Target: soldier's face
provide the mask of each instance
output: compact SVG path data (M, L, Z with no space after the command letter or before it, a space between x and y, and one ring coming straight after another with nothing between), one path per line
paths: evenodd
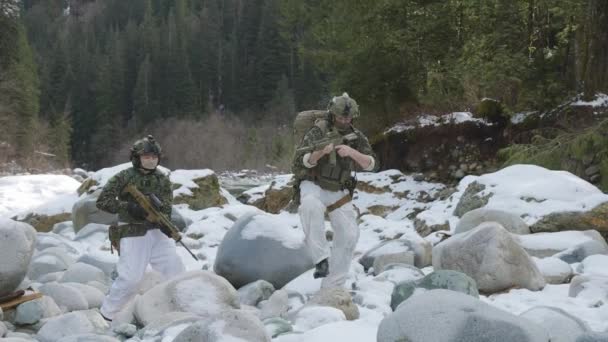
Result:
M352 117L350 116L343 116L337 115L335 118L335 126L339 129L345 129L349 128L352 121Z
M148 170L152 170L156 168L158 164L158 156L152 153L145 153L140 156L140 158L141 164L143 168Z

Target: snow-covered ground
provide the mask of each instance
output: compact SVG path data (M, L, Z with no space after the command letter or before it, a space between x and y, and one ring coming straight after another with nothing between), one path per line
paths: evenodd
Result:
M608 201L608 196L590 184L567 172L551 171L531 165L517 165L491 174L464 177L453 195L443 200L437 199L437 193L445 188L442 184L421 182L392 169L377 174L363 173L358 175L359 180L367 185L370 192L357 191L354 202L362 215L360 219L361 234L355 253L356 259L381 242L401 236L417 236L413 222L415 217L430 224L448 223L452 231L460 219L452 213L468 185L474 181L486 186L481 195L490 195L486 208L501 209L517 214L529 224L552 212L588 210L598 204ZM393 283L372 274L366 274L355 258L346 287L356 286L360 318L356 320L331 319L320 325L313 317L294 326L298 334L289 334L277 337L274 341L286 342L307 341L313 342L340 341L362 342L375 341L379 323L391 310L390 305ZM31 212L51 214L70 211L77 198L75 191L80 183L66 176L38 175L6 177L0 179L0 217L11 217ZM232 200L227 205L196 211L190 209L184 204L176 206L180 213L193 221L185 232L184 243L203 259L196 261L181 247L177 249L188 270L212 269L219 245L236 218L248 213L261 211L253 206L245 205ZM514 289L507 292L481 297L483 301L516 315L532 307L542 305L561 308L583 320L595 331L608 330L608 306L597 304L605 298L595 298L591 295L574 298L568 296L569 284L548 285L541 291L536 292L523 289ZM77 240L72 229L62 229L52 233L39 233L38 239L58 240L70 247L74 258L88 254L100 259L112 262L118 259L109 253L109 242L105 234L94 233ZM295 227L299 230L287 231L281 238L288 244L297 244L303 237L298 216L287 212L268 216L288 227ZM178 170L172 172L171 179L183 185L174 194L188 194L194 178L209 174L210 170ZM319 289L320 281L313 279L309 270L286 286L290 289L305 295L314 293ZM102 185L115 173L129 165L124 164L97 172L92 177ZM600 259L582 268L573 267L575 274L581 268L585 274L592 273L607 276ZM252 238L269 233L262 222L244 234ZM171 341L184 327L174 327L163 336L162 341ZM384 217L373 214L379 208L387 208ZM288 180L286 176L278 176L276 180L283 185ZM563 237L556 237L555 244L564 244ZM422 269L425 274L432 272L432 267ZM257 181L244 180L250 185ZM428 241L437 242L432 236Z

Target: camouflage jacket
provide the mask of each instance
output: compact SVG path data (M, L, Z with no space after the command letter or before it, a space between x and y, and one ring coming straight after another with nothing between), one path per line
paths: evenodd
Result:
M351 176L352 171L362 171L361 167L349 157L344 158L337 155L337 159L336 166L332 168L328 167L329 161L329 156L325 155L318 161L316 167L308 168L304 165L303 158L306 152L296 152L293 162L292 170L297 180L309 180L313 181L325 189L334 191L355 186L352 184L348 185L344 183L351 180ZM352 131L358 136L358 139L349 143L349 146L364 154L372 156L375 161L374 170L370 170L373 172L378 171L379 165L376 156L366 136L360 131L351 126ZM324 137L328 129L325 124L316 124L307 132L299 146L300 147L310 146Z
M145 235L146 230L150 228L144 229L144 220L139 220L130 216L127 210L128 203L135 201L130 194L122 191L127 184L133 184L144 194L154 193L162 203L160 211L170 218L172 209L173 195L170 179L158 169L154 173L145 174L132 167L120 172L113 176L104 187L96 202L98 208L107 212L118 214L120 222L126 222L131 228L129 232L122 236L138 236Z

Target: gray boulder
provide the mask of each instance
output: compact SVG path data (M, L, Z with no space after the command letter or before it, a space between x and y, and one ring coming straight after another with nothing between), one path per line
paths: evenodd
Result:
M474 229L465 233L454 235L449 239L435 246L433 250L433 265L435 270L448 269L462 272L474 279L480 292L493 293L514 287L522 287L533 291L541 289L545 286L545 280L535 264L524 250L500 224L493 222L486 222Z
M290 281L314 266L309 250L304 244L302 232L289 227L283 226L283 222L275 219L271 216L266 214L253 213L245 215L238 219L226 234L218 249L214 267L215 273L225 278L237 288L261 279L268 281L276 288L281 288Z
M568 297L582 297L591 300L597 300L597 304L603 305L605 300L608 298L608 277L597 276L593 275L575 275L570 282Z
M41 298L20 304L16 309L14 323L22 325L34 324L45 318L57 316L62 314L60 309L51 297L43 296Z
M483 222L496 222L502 225L505 229L511 233L524 235L526 234L530 234L529 226L517 215L505 211L493 209L479 208L470 211L464 214L456 226L454 232L456 234L468 231L476 227Z
M82 334L78 335L64 337L56 342L120 342L120 340L114 337L106 335L94 334Z
M384 267L384 271L375 277L374 278L375 281L387 281L392 283L396 285L400 283L408 281L412 281L420 279L424 277L424 273L420 270L412 265L400 264L390 264Z
M394 311L403 302L412 296L417 289L431 290L438 289L443 289L460 292L474 297L479 298L478 290L475 281L464 273L448 270L437 270L421 279L397 284L394 288L391 297L391 307Z
M61 272L67 270L69 266L75 262L73 257L71 257L62 247L50 247L34 255L28 269L28 277L33 280L39 280L42 276L50 273Z
M394 312L383 319L378 327L377 342L459 342L463 341L472 342L498 342L507 341L530 342L549 342L550 340L546 332L540 327L521 318L491 306L471 296L452 291L439 289L428 291L412 297L406 301Z
M69 286L70 286L78 290L84 296L87 301L89 309L96 308L100 308L104 299L105 294L95 287L84 284L71 282L68 282L63 284Z
M520 316L544 328L551 339L551 342L568 342L575 341L577 337L586 332L590 332L590 328L584 322L561 309L553 307L542 307L535 307L524 312Z
M8 329L5 324L1 321L0 322L0 338L2 338L8 333Z
M41 342L55 342L65 337L87 334L99 334L109 329L109 325L97 311L90 311L81 311L68 313L64 315L52 318L47 321L38 332L36 338Z
M68 286L64 284L54 283L43 284L39 289L40 292L52 298L62 311L66 312L82 310L88 310L88 302L82 293L73 287Z
M173 224L175 224L180 231L185 231L187 227L191 224L192 224L192 220L181 214L179 210L178 210L174 207L171 213L171 218L170 218Z
M72 240L63 236L52 233L40 233L40 232L36 234L36 240L35 249L40 252L49 248L56 247L60 248L66 251L70 255L75 256L81 254L78 250L71 246Z
M106 282L106 276L104 272L98 268L94 266L88 264L82 263L75 263L68 268L60 280L60 282L72 282L84 284L91 281Z
M536 233L528 235L515 235L514 237L519 244L523 247L530 256L544 258L558 254L565 253L582 244L591 241L595 241L608 250L608 245L602 236L596 230L589 230L585 231L567 231L543 233ZM599 254L606 254L604 253L596 253Z
M97 234L101 236L107 236L109 228L109 225L105 224L93 223L88 223L77 232L74 238L74 240L78 241L86 239L91 237Z
M116 262L113 260L107 258L103 259L91 254L87 253L79 257L76 261L78 263L87 264L95 267L103 271L108 279L116 267Z
M270 342L270 338L259 318L250 313L240 310L226 310L217 317L195 323L188 327L175 337L174 342L190 342L194 341L219 342L226 340L241 340L251 342Z
M192 271L180 275L165 282L157 285L143 294L135 304L135 317L142 325L146 325L154 320L159 318L162 314L170 312L182 312L191 313L203 317L213 316L223 310L240 308L237 291L224 279L211 272L205 271Z
M485 185L477 182L478 181L473 181L468 185L455 208L453 214L456 216L461 217L468 212L485 206L493 194L491 192L484 195L480 193L487 187Z
M164 333L166 331L176 326L187 324L189 325L198 321L202 318L195 314L186 312L165 312L167 313L162 313L140 330L136 334L138 338L146 340L158 340ZM115 324L114 321L111 323Z
M397 263L410 264L420 268L431 265L432 251L432 245L427 241L421 238L415 239L399 238L401 239L390 240L379 244L368 251L359 259L359 263L361 263L366 271L374 265L376 258L381 257L384 259L378 263L378 265L385 266L391 263ZM382 272L383 268L377 272L374 266L374 271L376 275ZM414 258L413 263L411 260L412 253Z
M19 222L5 218L0 218L0 296L4 296L13 292L25 278L34 250L36 238L36 232L33 227L25 223Z
M286 290L283 289L275 291L268 300L263 301L258 304L261 310L260 314L260 318L264 320L269 318L276 317L285 317L289 309L289 296Z
M105 212L96 207L96 202L98 197L101 192L101 188L90 194L84 195L76 202L74 204L72 208L72 220L75 233L77 233L89 223L94 223L108 225L115 223L118 219L117 215Z
M272 295L275 290L274 286L268 282L264 280L259 280L247 285L241 287L238 291L239 299L240 303L244 305L257 306L261 301L266 300Z

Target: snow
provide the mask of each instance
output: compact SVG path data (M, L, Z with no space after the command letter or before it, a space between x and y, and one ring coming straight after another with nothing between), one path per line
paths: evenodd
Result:
M395 133L399 133L405 131L414 129L418 127L433 126L439 126L447 124L459 124L467 122L471 122L484 125L492 125L483 119L475 118L471 112L453 112L451 113L439 116L426 114L420 115L414 123L399 123L385 131L384 134Z
M514 124L518 124L523 123L526 119L528 117L538 112L521 112L514 114L511 118L511 123Z
M595 95L594 100L590 101L577 100L570 105L574 106L588 106L596 108L597 107L608 107L608 95L601 93L599 93Z
M21 218L32 212L39 214L49 215L53 215L66 212L71 212L72 206L77 199L76 189L80 186L80 183L71 177L63 175L22 175L20 176L7 176L0 178L0 216L5 217L12 217L17 216Z
M173 193L175 197L182 195L191 196L192 192L190 189L198 188L198 185L194 181L194 179L203 178L213 175L214 174L213 170L205 169L203 170L176 170L171 173L170 178L171 182L182 185L177 189L175 189Z
M476 181L487 186L482 195L493 194L486 207L509 211L521 216L530 224L553 212L589 210L600 203L608 201L608 197L595 187L567 172L553 171L530 165L515 165L490 174L464 177L453 195L443 200L436 199L438 192L446 189L443 184L418 181L393 169L375 174L359 172L358 177L369 192L357 190L354 202L361 212L359 219L360 236L345 287L350 290L361 314L358 320L344 321L342 312L326 308L308 308L296 313L320 289L321 279L312 278L312 268L283 287L290 295L288 317L296 319L295 332L276 337L274 342L375 341L379 322L391 312L390 297L395 284L402 281L418 279L420 275L410 269L393 269L376 276L366 273L356 259L379 243L392 239L422 239L415 231L412 217L425 220L427 224L442 224L448 222L453 229L460 219L451 214L469 184ZM608 305L600 305L608 292L608 256L593 255L577 265L570 265L577 273L593 279L577 297L568 297L570 284L548 285L541 291L517 289L489 296L480 296L481 300L513 314L519 314L535 306L551 306L560 308L582 319L595 331L608 330ZM203 260L197 262L179 245L177 251L187 270L211 269L214 263L219 244L237 219L243 215L263 212L255 207L234 202L223 206L194 211L184 204L175 206L182 214L194 222L184 232L184 239ZM13 176L0 178L0 214L8 216L31 210L49 211L56 206L71 209L79 183L66 176L42 175L38 176ZM109 253L109 242L105 234L92 234L77 241L69 226L54 233L37 233L38 245L58 245L65 248L69 256L75 259L85 254L106 262L116 262L119 256ZM271 237L292 248L301 246L303 234L298 214L282 213L259 215L242 233L245 238ZM519 236L520 243L529 249L568 249L592 238L580 232L562 232ZM191 311L201 313L220 309L220 305L214 300L216 288L193 281L179 283L180 301L188 305ZM187 188L195 178L211 174L212 170L176 170L171 173L172 181L178 180ZM554 258L534 259L545 274L557 274L566 270L564 263ZM188 324L172 326L157 337L143 338L142 342L157 340L172 341ZM131 165L127 163L93 173L91 177L103 184L115 173ZM284 186L291 175L281 175L264 181L277 180L277 186ZM278 232L267 227L278 222L285 227ZM373 213L378 206L387 207L386 213ZM433 272L432 266L420 270L425 274ZM224 335L224 342L239 340ZM244 180L248 184L258 184L258 180Z
M291 249L299 249L304 243L304 232L300 229L290 229L291 222L280 218L282 217L278 215L256 215L245 228L241 233L242 237L247 240L254 240L259 237L262 237L279 241L284 246Z

